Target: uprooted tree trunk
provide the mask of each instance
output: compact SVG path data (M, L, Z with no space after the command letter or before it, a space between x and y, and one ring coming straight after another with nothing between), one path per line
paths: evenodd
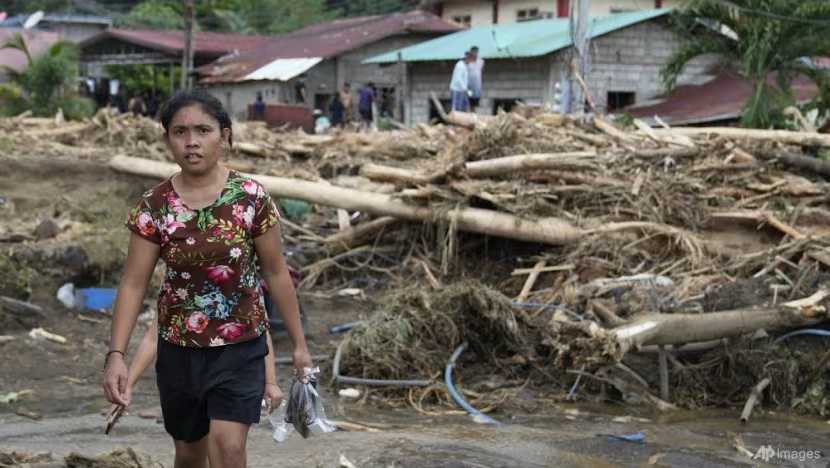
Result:
M820 303L830 295L830 290L821 289L810 297L772 307L741 309L703 314L650 314L639 318L632 322L608 331L609 335L617 341L623 354L631 349L646 345L672 345L706 341L743 335L762 329L769 330L813 325L828 319L827 309Z
M443 221L457 224L458 229L512 239L556 245L570 244L580 240L584 232L566 221L556 218L527 219L491 210L472 208L463 208L441 211L425 207L409 205L387 194L366 192L296 179L257 175L251 175L272 194L279 197L294 198L333 207L368 212L379 215L428 222ZM109 162L110 167L118 171L163 179L178 171L178 165L124 156L116 156Z

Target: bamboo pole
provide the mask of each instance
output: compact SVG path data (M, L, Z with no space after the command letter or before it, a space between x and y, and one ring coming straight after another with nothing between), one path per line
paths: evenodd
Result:
M552 245L562 245L578 242L584 234L582 230L563 220L556 218L529 219L491 210L475 208L462 208L455 210L434 210L427 207L409 205L389 195L355 190L322 183L273 176L251 175L274 196L298 199L333 207L356 211L364 211L379 215L426 222L444 221L456 223L461 230L531 242L537 242ZM174 164L124 156L115 156L108 165L116 171L157 178L168 177L178 171L179 167Z

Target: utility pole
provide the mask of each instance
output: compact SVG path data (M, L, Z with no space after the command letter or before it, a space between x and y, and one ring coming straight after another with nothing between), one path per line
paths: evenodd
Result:
M586 97L579 79L585 80L588 74L590 53L589 44L590 38L588 27L590 0L576 0L576 6L572 7L570 24L573 46L569 70L569 78L571 101L569 107L570 112L582 113Z
M193 30L195 18L194 5L194 0L184 0L184 13L185 27L184 48L182 60L181 81L181 89L190 89L191 85L191 74L193 67Z

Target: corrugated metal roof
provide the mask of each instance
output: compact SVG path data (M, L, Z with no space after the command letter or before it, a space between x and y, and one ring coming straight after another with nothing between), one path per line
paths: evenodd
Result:
M181 54L184 49L184 31L156 30L138 30L113 28L102 32L84 41L80 45L81 49L101 41L113 38L170 54ZM217 57L236 51L246 51L265 43L271 38L264 36L203 32L195 32L193 41L194 53L198 55Z
M398 51L402 56L402 60L408 62L450 60L458 60L473 46L479 46L479 56L485 59L500 59L543 56L572 45L569 28L569 19L540 20L500 25L476 27L367 59L362 63L392 63L397 61ZM647 10L615 14L603 17L591 18L589 29L592 37L597 37L645 21L669 14L672 9Z
M236 56L224 57L216 62L198 69L199 73L203 76L201 83L221 83L243 81L251 74L277 59L298 58L331 58L392 36L408 33L439 34L449 33L459 30L458 26L443 20L433 14L417 10L412 12L344 19L317 24L285 35L271 38L261 46Z
M104 16L75 14L50 13L45 14L41 22L71 23L74 24L88 24L111 25L114 20L110 17ZM9 17L4 21L0 22L0 27L20 27L31 15L25 14L23 15L17 15Z
M667 123L675 125L701 124L726 120L735 120L739 118L746 103L753 93L753 86L748 80L733 72L723 72L715 78L701 85L687 85L678 87L659 101L627 107L624 111L639 119L650 120L657 116ZM818 90L813 82L804 77L797 77L790 85L797 102L808 101L818 95ZM777 86L776 73L771 73L767 78L767 83L771 86Z
M243 80L270 80L287 81L305 72L323 60L320 56L313 58L299 58L277 59L266 65L256 70L252 73L244 77Z

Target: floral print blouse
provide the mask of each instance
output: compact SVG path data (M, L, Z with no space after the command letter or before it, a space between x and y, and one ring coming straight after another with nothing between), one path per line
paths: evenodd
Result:
M267 329L267 323L253 240L279 222L279 213L273 201L260 184L231 170L225 186L217 201L204 209L193 210L186 206L173 187L171 178L158 185L143 195L137 206L130 212L126 225L133 232L161 246L160 255L168 268L158 301L159 334L168 342L185 347L210 347L242 342L258 337Z

